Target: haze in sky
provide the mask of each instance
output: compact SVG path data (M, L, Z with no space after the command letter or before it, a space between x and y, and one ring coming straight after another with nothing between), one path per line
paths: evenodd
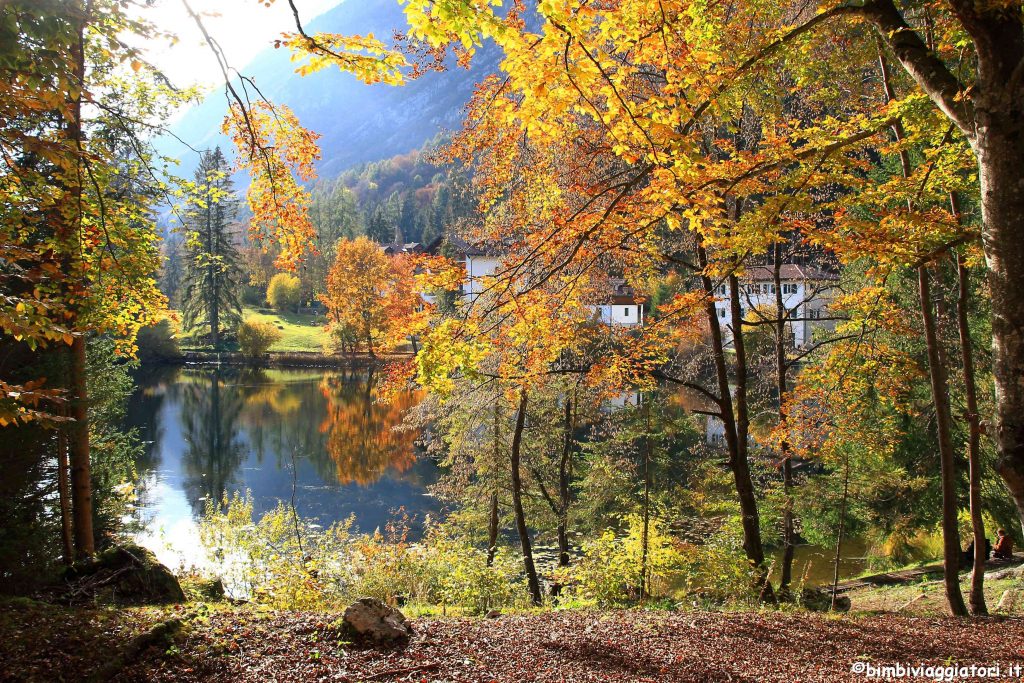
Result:
M276 0L268 7L260 0L187 0L194 11L202 16L203 22L211 35L220 45L232 67L240 69L262 50L270 46L282 32L295 32L294 20L287 0ZM137 13L161 29L176 34L179 40L175 45L167 40L154 40L143 46L150 62L163 71L176 86L198 85L212 87L224 82L219 66L199 29L186 10L184 0L156 0L151 7L141 7ZM294 0L304 25L314 18L343 0Z

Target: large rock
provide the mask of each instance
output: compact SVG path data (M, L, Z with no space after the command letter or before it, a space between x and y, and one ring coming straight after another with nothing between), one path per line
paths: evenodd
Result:
M406 645L413 632L404 615L398 610L374 598L360 598L345 610L343 617L344 630L351 636L358 639L370 640L376 643L402 645Z
M109 548L98 554L94 560L78 564L68 570L67 577L69 585L68 596L72 602L85 600L92 601L97 599L118 604L161 604L185 602L186 597L177 579L169 569L158 561L152 552L140 546L129 544Z
M985 580L1024 579L1024 565L1006 568L985 573Z
M1015 606L1021 593L1019 589L1010 588L1003 593L994 610L995 612L1008 613L1014 611Z

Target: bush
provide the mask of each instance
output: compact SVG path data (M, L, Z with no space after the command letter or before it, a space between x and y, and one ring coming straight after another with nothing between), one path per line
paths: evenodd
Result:
M256 359L265 355L270 347L281 339L281 334L272 324L249 320L245 320L239 327L237 334L239 347L242 354L251 359Z
M137 356L141 362L157 362L176 359L181 356L177 336L178 330L176 324L168 318L164 318L155 325L140 329L136 341L138 349Z
M668 534L662 521L652 518L649 525L648 544L648 600L685 599L697 605L705 606L747 602L755 597L753 593L754 576L738 542L729 535L714 536L705 546L682 542ZM629 605L637 602L640 596L640 573L643 551L643 520L636 514L628 517L628 530L624 536L609 529L596 539L583 545L583 555L576 564L559 572L558 580L567 586L566 593L586 604L605 606Z
M403 515L390 522L383 533L354 534L351 519L324 529L294 515L291 508L281 503L254 522L252 498L237 495L219 505L209 503L200 527L201 539L231 594L280 609L338 609L361 597L375 597L389 604L442 605L468 613L481 614L495 608L527 606L529 596L517 561L500 551L492 566L487 566L487 553L442 525L428 527L426 538L417 544L408 541L408 519Z
M301 283L298 277L285 273L278 273L270 280L267 290L267 302L275 309L281 312L297 310L301 297Z
M563 570L558 578L569 586L569 591L584 602L605 606L631 604L640 598L640 575L643 551L643 527L641 517L634 515L628 518L628 533L622 537L609 528L594 540L583 545L583 556L575 565ZM665 597L673 581L686 566L685 545L662 532L662 524L652 518L649 525L648 542L648 580L649 596Z

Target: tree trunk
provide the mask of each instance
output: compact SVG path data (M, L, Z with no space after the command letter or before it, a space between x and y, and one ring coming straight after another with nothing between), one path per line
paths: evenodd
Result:
M948 607L953 616L963 616L967 613L959 583L959 569L961 562L961 554L957 515L953 446L951 435L951 419L947 381L933 314L928 270L925 264L918 267L918 277L921 314L925 333L931 390L936 413L942 494L942 519L944 554L944 581ZM887 102L895 99L887 61L879 46L879 61L883 87ZM899 153L902 175L910 179L912 169L909 154L904 148ZM901 142L905 137L902 123L898 121L891 126L896 140ZM913 211L915 207L912 201L907 199L908 210Z
M972 348L968 321L969 291L969 280L968 273L962 253L957 253L956 258L958 286L957 317L965 391L966 408L969 436L967 445L969 470L969 501L974 541L974 554L969 603L973 615L987 615L987 608L984 595L984 568L986 557L986 542L980 486L981 476L980 443L980 417L978 409ZM954 213L958 218L960 213L955 195L951 195Z
M742 326L743 316L740 301L740 288L737 275L729 275L730 309L735 357L735 412L736 446L731 464L736 488L739 497L744 533L744 547L748 557L757 566L759 584L769 591L768 578L764 566L764 555L760 532L759 514L748 459L748 435L749 423L747 399L747 366Z
M73 564L75 558L74 549L70 492L68 441L67 426L61 426L57 434L57 477L58 495L62 535L62 560L67 565ZM61 408L61 414L66 417L66 411Z
M497 541L499 526L498 493L495 491L490 494L490 507L489 516L487 566L492 566L495 558L497 547Z
M700 281L706 295L705 309L711 335L713 359L718 387L718 406L723 424L725 439L729 454L729 463L734 475L734 482L740 503L743 520L743 546L747 558L757 570L757 587L763 594L767 581L767 573L763 570L764 560L756 503L746 455L746 443L740 444L730 385L721 328L714 301L714 288L710 276L700 274ZM703 269L708 265L708 257L703 245L697 244L698 265ZM738 306L737 294L730 282L731 295ZM744 427L744 441L747 435Z
M788 419L786 408L788 363L786 356L786 323L788 312L783 300L781 278L781 258L777 244L774 250L773 280L775 291L776 319L775 324L775 349L776 381L779 405L778 410L779 429L785 431ZM788 592L792 579L792 569L795 552L795 540L792 487L792 463L788 439L783 438L780 445L784 494L783 523L783 554L779 587L780 593Z
M69 441L69 462L72 505L72 522L76 558L81 559L91 557L95 552L93 527L90 448L86 362L87 342L83 333L73 339L70 356L70 415L74 421ZM81 89L72 103L72 109L66 129L68 140L74 144L83 158L78 159L79 164L85 164L83 142L84 134L81 121ZM72 48L73 67L75 78L81 83L85 83L85 19L79 27L76 41ZM78 236L78 227L65 224L61 227L68 232L62 236L66 248L71 249L70 245ZM80 207L82 200L82 187L77 184L71 188L72 199ZM79 224L83 217L79 214L78 218Z
M849 489L849 480L850 470L849 455L847 452L844 459L844 468L843 491L841 501L840 512L834 561L834 571L830 609L834 612L836 605L838 585L840 574L841 551L845 528L845 523Z
M528 395L526 389L521 389L519 404L510 452L512 494L515 519L522 550L525 571L532 600L535 605L541 605L543 601L540 585L534 562L531 541L526 521L522 500L521 462L520 455L522 436L525 424L525 418L528 401Z
M944 547L944 582L949 612L955 616L967 616L967 609L964 603L959 581L959 570L961 562L961 552L958 526L953 447L951 433L948 387L943 366L939 354L939 345L933 313L928 269L922 265L918 270L921 312L924 329L933 402L935 406L940 460L940 471L942 490L942 523Z
M69 456L72 502L72 515L76 558L81 559L92 556L95 551L94 544L92 502L87 380L86 369L86 341L84 336L78 336L73 341L71 351L71 416L74 420L74 424L69 442Z
M557 527L557 535L559 551L558 567L569 567L570 561L568 533L568 516L570 504L570 478L569 467L572 453L573 435L572 401L567 398L565 404L563 449L559 463L559 503Z
M978 141L976 145L979 161L979 176L984 227L983 243L985 247L992 310L993 368L997 408L997 426L995 435L999 450L996 466L1015 502L1020 520L1024 524L1024 248L1024 180L1021 173L1021 161L1024 157L1024 127L1020 119L1008 125L979 114Z
M650 467L652 455L651 426L650 405L652 399L648 398L645 403L645 428L644 461L643 470L644 476L642 530L642 551L640 577L640 601L648 597L649 532L650 520L650 490L651 486Z
M496 551L499 526L498 493L495 489L490 495L490 508L488 534L488 552L487 565L492 567ZM495 467L501 461L500 435L500 422L501 418L500 407L500 396L496 395L494 404L493 419L493 451Z

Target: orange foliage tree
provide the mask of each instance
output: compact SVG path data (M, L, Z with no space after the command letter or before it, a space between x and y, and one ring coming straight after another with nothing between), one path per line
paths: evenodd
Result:
M413 260L405 254L387 255L377 243L362 236L353 240L341 239L336 246L336 259L328 274L326 292L320 298L327 307L330 324L335 335L345 339L347 335L364 345L372 356L379 350L391 350L410 337L415 345L415 337L424 326L427 318L427 303L418 295Z

